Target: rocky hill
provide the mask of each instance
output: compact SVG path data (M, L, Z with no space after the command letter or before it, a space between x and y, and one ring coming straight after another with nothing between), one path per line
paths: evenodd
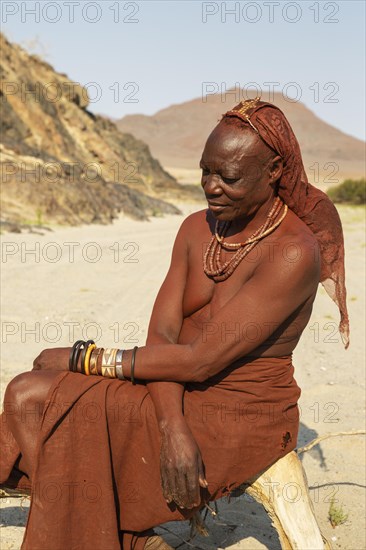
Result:
M1 165L2 179L1 220L3 225L12 224L22 225L33 222L71 224L99 222L108 223L121 211L130 216L143 219L161 212L177 213L178 209L164 199L189 198L197 191L179 184L151 155L147 145L129 134L121 133L110 119L95 115L88 111L89 100L86 91L80 84L70 81L65 74L56 73L52 67L37 56L29 54L17 45L11 43L1 34L1 83L0 95L1 117L0 127L1 137Z
M116 123L120 131L129 132L148 143L154 156L166 167L174 168L197 169L205 141L222 114L231 108L235 103L234 95L228 95L224 103L220 94L208 96L204 102L201 98L174 105L159 111L154 116L136 115L126 116ZM310 179L319 186L327 187L346 177L359 177L365 174L365 145L362 141L347 135L321 120L300 102L291 102L284 98L282 94L275 94L273 102L282 109L292 125L301 147L305 167ZM264 101L269 99L263 95ZM244 91L242 97L247 97Z

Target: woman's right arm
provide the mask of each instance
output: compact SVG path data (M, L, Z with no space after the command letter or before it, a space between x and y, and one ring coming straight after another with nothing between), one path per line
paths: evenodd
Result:
M181 507L190 508L199 504L200 500L200 487L206 487L202 461L200 452L183 415L183 405L184 383L160 381L146 383L153 402L161 436L161 475L163 494L168 502L173 501ZM170 268L157 296L150 320L146 345L177 343L183 321L183 299L188 271L188 244L187 225L184 221L174 243Z

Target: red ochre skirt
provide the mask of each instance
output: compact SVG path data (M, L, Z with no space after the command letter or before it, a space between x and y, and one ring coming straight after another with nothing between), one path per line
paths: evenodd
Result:
M121 548L120 531L139 532L169 521L188 519L193 513L167 504L162 494L160 479L160 436L152 401L145 384L132 385L129 381L111 380L62 371L56 378L49 392L42 416L37 455L31 487L32 498L22 550L85 550L93 547L102 550L116 550ZM293 376L294 370L290 356L275 358L250 358L238 367L230 367L203 383L187 383L184 395L184 415L201 451L209 488L201 494L206 502L223 496L295 448L299 424L298 400L301 392ZM5 484L21 451L7 427L6 416L2 413L2 450L0 482Z

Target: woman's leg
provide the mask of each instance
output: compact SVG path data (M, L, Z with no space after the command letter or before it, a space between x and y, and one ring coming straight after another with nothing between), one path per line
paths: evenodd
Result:
M45 402L49 394L50 389L55 379L61 373L57 371L42 371L38 370L20 374L9 383L6 390L4 400L4 407L7 424L21 452L20 460L16 464L17 468L31 479L36 463L36 456L38 439ZM155 535L153 529L140 532L132 532L120 531L119 536L122 550L144 550L172 550L171 546L166 543L160 536Z
M50 388L55 378L60 373L57 371L32 371L20 374L10 381L7 387L4 398L4 409L8 426L21 451L21 457L17 467L27 475L31 480L36 457L37 436L39 431L44 405Z

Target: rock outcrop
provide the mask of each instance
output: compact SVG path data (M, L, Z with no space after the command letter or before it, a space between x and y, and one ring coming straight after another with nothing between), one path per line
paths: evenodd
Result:
M10 43L4 35L0 35L2 53L0 98L1 104L1 157L2 191L1 217L4 224L21 224L34 222L51 224L108 223L121 211L130 216L141 219L161 213L179 213L178 209L165 199L193 198L197 191L181 185L152 157L148 145L130 135L121 133L109 119L88 112L88 92L78 83L70 81L65 74L56 73L52 67L37 56L29 54L17 45Z

